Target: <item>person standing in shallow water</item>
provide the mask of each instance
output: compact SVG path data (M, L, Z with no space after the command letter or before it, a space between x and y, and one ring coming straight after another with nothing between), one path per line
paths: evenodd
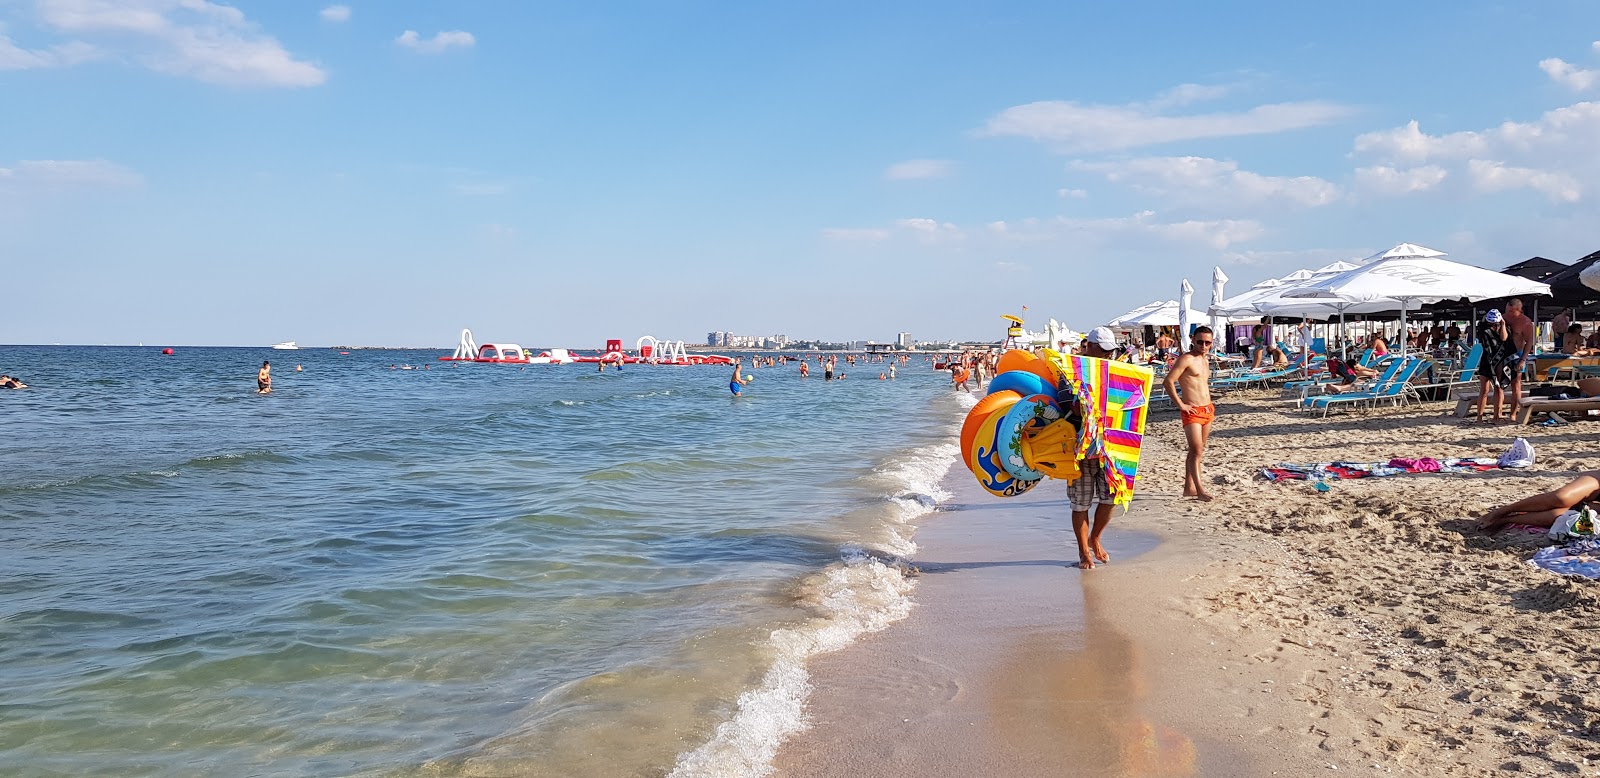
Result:
M266 394L271 393L271 385L270 362L264 360L257 377L258 383L258 394Z
M1181 419L1188 446L1185 469L1183 496L1209 501L1213 498L1203 487L1201 462L1215 415L1215 407L1209 394L1209 377L1210 369L1208 357L1214 338L1210 328L1202 326L1196 329L1191 338L1190 350L1178 358L1164 380L1165 391L1174 401L1181 414Z

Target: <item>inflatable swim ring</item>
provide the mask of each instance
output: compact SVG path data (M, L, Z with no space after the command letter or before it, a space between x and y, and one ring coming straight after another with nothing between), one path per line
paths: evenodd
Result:
M1024 432L1030 428L1042 427L1060 418L1060 411L1053 396L1040 394L1028 397L1012 405L1001 418L996 428L996 443L1002 467L1014 477L1025 480L1038 480L1044 478L1046 474L1032 467L1024 459Z
M997 427L1009 410L1009 406L995 410L983 418L975 435L975 441L967 465L978 481L980 486L992 494L1003 497L1021 494L1039 483L1039 479L1031 480L1018 479L1004 468L996 442Z
M1057 387L1034 373L1014 370L1000 373L991 380L988 391L991 394L1003 391L1013 391L1024 397L1041 394L1056 395Z
M980 399L967 415L963 423L960 435L961 462L966 463L971 462L971 455L978 428L986 417L997 408L1006 407L1022 399L1022 394L1010 391L1003 391L990 394Z

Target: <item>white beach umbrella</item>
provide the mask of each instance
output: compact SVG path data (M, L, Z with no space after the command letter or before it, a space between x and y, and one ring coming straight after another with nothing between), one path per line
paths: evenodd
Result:
M1281 286L1284 282L1274 278L1257 283L1245 292L1212 305L1208 311L1213 315L1226 317L1241 313L1249 313L1255 311L1252 307L1254 301L1272 292L1275 287Z
M1321 280L1310 282L1283 294L1284 299L1335 300L1358 304L1388 304L1390 309L1399 308L1401 332L1405 331L1405 319L1408 308L1425 303L1464 298L1474 302L1486 299L1529 294L1550 294L1547 284L1443 259L1444 252L1404 243L1378 255L1372 262Z
M1212 281L1212 290L1211 307L1215 308L1225 297L1224 291L1226 283L1230 280L1219 266L1214 266ZM1224 327L1224 321L1222 315L1210 310L1211 326L1214 332L1221 333ZM1219 336L1218 343L1223 342Z
M1144 314L1168 304L1176 305L1175 301L1161 301L1157 300L1146 304L1112 319L1107 322L1107 326L1114 327L1122 327L1129 326L1125 322L1140 315Z
M1194 289L1186 278L1182 280L1179 308L1179 319L1178 323L1180 348L1187 353L1189 347L1189 329L1192 313L1190 309Z
M1167 301L1159 307L1152 309L1133 317L1122 320L1119 326L1131 328L1145 326L1176 326L1186 319L1191 320L1199 318L1198 313L1192 310L1186 311L1180 307L1180 303L1176 301Z

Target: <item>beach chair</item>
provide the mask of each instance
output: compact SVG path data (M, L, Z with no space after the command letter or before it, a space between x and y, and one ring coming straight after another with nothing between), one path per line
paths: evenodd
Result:
M1309 390L1328 382L1328 376L1319 378L1309 378L1305 380L1285 383L1283 387L1286 395L1298 391L1302 397L1306 396ZM1365 367L1371 358L1372 350L1367 349L1358 359L1357 363ZM1325 365L1327 357L1323 357L1318 364ZM1308 374L1321 371L1307 370Z
M1272 381L1289 377L1301 372L1307 367L1301 357L1297 355L1287 366L1282 368L1264 369L1235 376L1215 379L1211 383L1211 388L1216 389L1245 388L1258 384L1264 388Z
M1380 402L1403 403L1412 397L1409 384L1428 360L1413 357L1390 360L1375 386L1367 390L1309 397L1300 403L1301 408L1307 410L1322 410L1325 418L1335 405L1375 405Z
M1557 412L1569 412L1584 417L1591 410L1600 410L1600 397L1561 399L1538 397L1529 397L1521 400L1515 422L1523 425L1530 424L1535 414L1547 414Z
M1420 394L1425 391L1434 390L1442 390L1445 394L1437 399L1443 400L1450 399L1450 393L1462 388L1471 386L1476 380L1476 373L1482 358L1482 346L1476 344L1459 365L1453 366L1442 381L1424 384L1416 384L1413 388Z

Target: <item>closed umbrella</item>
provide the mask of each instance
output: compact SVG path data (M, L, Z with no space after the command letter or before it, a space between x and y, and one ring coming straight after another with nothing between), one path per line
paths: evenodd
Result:
M1229 278L1219 266L1214 266L1212 281L1212 293L1211 304L1213 308L1225 299L1224 289ZM1221 314L1211 311L1210 315L1212 328L1215 333L1222 333L1225 321ZM1224 342L1220 337L1217 342Z
M1180 348L1186 353L1189 348L1189 327L1191 319L1190 307L1194 289L1186 278L1181 283L1181 290L1178 327Z

